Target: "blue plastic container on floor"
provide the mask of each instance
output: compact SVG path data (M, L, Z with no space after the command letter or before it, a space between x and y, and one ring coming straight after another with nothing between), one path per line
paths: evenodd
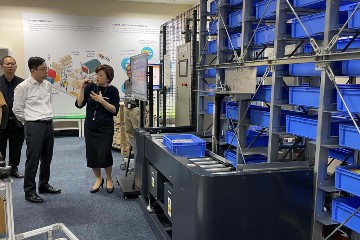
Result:
M300 17L301 20L310 35L309 36L322 38L323 36L324 29L325 23L325 12L314 14ZM292 22L292 27L291 34L292 38L308 38L308 37L305 32L301 25L297 19L293 19ZM339 20L339 24L344 24L347 19L347 15L343 13L345 12L340 12Z
M268 4L269 0L266 0L256 3L256 17L257 19L261 19L262 16L264 12L265 12L265 13L263 17L265 19L267 18L271 18L275 17L276 5L276 0L271 0L270 5L269 3L267 10L266 8L267 4ZM266 10L266 12L264 11Z
M242 24L242 10L239 10L229 14L229 27L240 27Z
M343 147L346 147L354 149L360 150L360 135L356 128L353 124L340 124L339 127L339 145Z
M348 197L346 198L337 198L332 200L332 220L339 223L345 222L345 220L351 216L356 210L356 209L360 207L360 198L358 197ZM345 226L359 233L360 233L360 212L356 212L358 213L351 217L347 223L345 223Z
M175 135L164 135L163 138L163 143L169 150L178 155L184 157L205 157L206 142L203 140L191 134L177 134Z
M343 161L350 153L351 151L351 149L345 148L340 148L332 149L330 148L328 152L329 159L330 158L335 158L335 159ZM347 160L346 162L350 164L354 163L354 152Z
M262 44L272 43L274 42L275 30L275 25L268 25L258 28L258 29L255 33L254 39L254 43L259 45Z
M360 9L359 7L353 16L348 23L348 28L354 28L356 29L360 28ZM351 5L344 6L339 9L346 11L347 11L348 15L349 18L350 16L355 9L358 3L353 3L355 4L349 4Z
M240 5L242 2L242 0L230 0L230 4L231 6Z
M241 45L241 34L239 33L235 33L237 34L230 35L230 41L228 41L228 48L231 49L240 49ZM232 46L231 44L232 42Z
M316 116L295 116L287 115L286 118L286 132L289 133L300 136L312 139L316 139L317 135L318 118L317 114ZM339 136L339 124L343 124L350 123L351 119L350 121L346 119L343 118L333 117L331 123L330 136Z
M360 89L358 88L340 88L340 92L342 95L346 104L351 112L354 113L360 113ZM343 103L339 95L337 95L337 110L340 111L346 111L345 105Z
M216 54L217 52L217 40L211 40L213 41L209 41L208 44L208 53L211 54Z
M253 99L254 101L258 101L271 102L271 92L272 86L270 85L261 85L258 90ZM287 88L286 87L282 87L282 98L285 99L289 99L289 92Z
M225 142L231 145L236 147L238 144L238 142L234 131L227 130L225 133ZM265 134L263 134L257 138L255 142L250 146L252 147L264 147L268 146L268 142L269 136ZM258 134L258 132L249 130L247 131L246 142L246 146L242 146L244 147L248 147L256 137Z
M218 28L218 20L214 20L210 22L209 25L209 33L213 35L216 34L217 34Z
M216 69L207 69L206 72L205 76L208 78L215 78L216 76Z
M360 183L360 165L353 165L351 166L340 166L336 167L335 176L335 187L340 190L348 192L355 195L360 196L360 187L359 189Z

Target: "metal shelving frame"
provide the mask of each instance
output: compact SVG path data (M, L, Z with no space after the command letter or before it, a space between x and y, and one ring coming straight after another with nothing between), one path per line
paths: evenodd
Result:
M309 40L315 51L315 55L307 56L295 56L291 57L285 56L285 47L287 43L286 32L287 19L289 14L297 15L296 11L287 0L277 0L276 8L274 50L274 54L272 58L252 61L247 50L252 34L252 26L254 18L252 12L253 0L243 0L242 6L243 8L241 56L230 63L225 61L224 52L221 47L225 36L223 27L219 16L217 61L215 65L206 65L203 56L207 46L206 34L200 34L199 44L200 54L199 58L204 60L198 63L199 91L204 91L204 70L216 67L217 71L217 78L223 83L223 70L229 68L235 68L267 66L272 68L272 84L270 110L269 143L268 150L268 162L279 162L279 139L284 130L280 126L280 122L282 102L281 90L284 74L284 65L299 63L313 63L322 68L320 84L320 94L318 114L318 121L314 171L315 175L314 182L313 217L312 240L323 240L323 226L333 224L329 212L324 212L325 200L325 195L327 191L335 190L334 183L327 180L328 156L328 149L339 147L337 138L330 137L331 112L335 110L331 101L332 92L334 88L335 80L331 70L334 61L338 61L360 59L360 51L335 53L334 48L328 48L328 44L337 45L334 37L339 35L338 25L340 1L326 0L326 8L323 47L318 48L317 43L309 36ZM219 104L215 104L213 128L213 150L218 154L219 127L220 117ZM209 14L207 0L200 0L200 32L205 33ZM239 101L239 121L241 121L247 108L248 101ZM240 145L244 146L245 127L241 127L244 122L238 122L241 139L238 139ZM225 0L219 0L219 13L225 18L226 4L220 3ZM198 116L198 130L202 130L202 118ZM204 100L198 97L198 112ZM220 95L215 93L215 101L217 96L225 96L227 91L222 91ZM360 239L359 234L353 233L352 239ZM355 32L348 31L350 35Z

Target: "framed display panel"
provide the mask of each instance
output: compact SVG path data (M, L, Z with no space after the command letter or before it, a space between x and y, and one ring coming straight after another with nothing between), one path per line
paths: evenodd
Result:
M132 93L133 97L138 100L147 101L148 97L148 85L147 87L148 81L148 54L140 54L138 55L132 56L130 59L131 71Z

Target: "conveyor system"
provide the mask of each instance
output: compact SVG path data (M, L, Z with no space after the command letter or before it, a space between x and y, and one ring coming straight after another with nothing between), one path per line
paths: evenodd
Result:
M159 239L192 240L246 239L263 240L309 240L311 231L313 184L313 172L305 162L275 163L268 163L248 165L238 165L236 169L224 158L207 151L204 158L189 158L180 157L170 151L162 143L162 134L152 134L138 128L135 133L136 143L135 166L135 183L141 190L140 204L150 225Z

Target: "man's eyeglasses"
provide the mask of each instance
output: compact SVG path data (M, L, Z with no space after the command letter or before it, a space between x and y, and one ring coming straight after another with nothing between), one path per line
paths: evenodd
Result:
M3 65L8 66L13 66L17 64L15 63L3 63Z

